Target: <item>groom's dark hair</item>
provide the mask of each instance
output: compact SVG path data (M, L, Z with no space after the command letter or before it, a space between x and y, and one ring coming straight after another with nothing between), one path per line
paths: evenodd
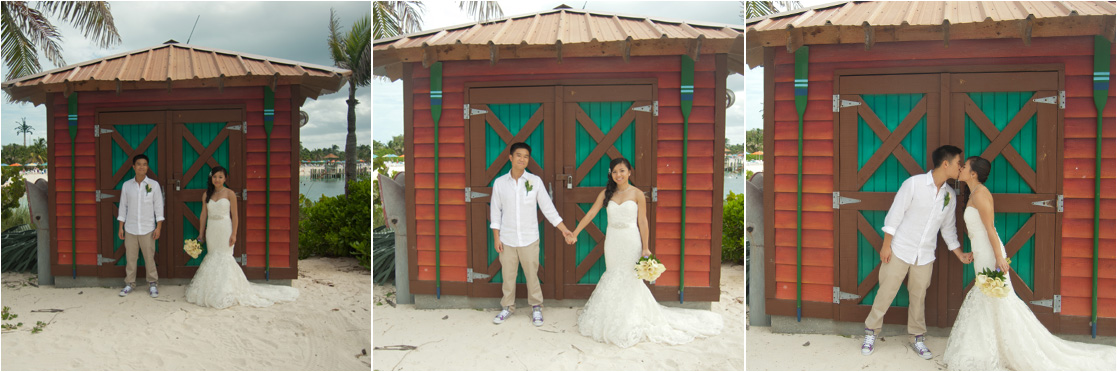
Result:
M513 144L512 144L510 148L509 154L512 155L516 152L515 151L522 148L527 150L530 156L532 149L531 151L531 147L527 144L522 142L518 142Z
M944 161L950 160L962 154L962 150L956 146L950 145L945 145L939 147L932 152L932 159L934 163L934 169L940 167Z
M135 155L132 160L133 164L134 164L139 160L144 160L150 163L150 161L146 155L142 154L137 154L139 155Z

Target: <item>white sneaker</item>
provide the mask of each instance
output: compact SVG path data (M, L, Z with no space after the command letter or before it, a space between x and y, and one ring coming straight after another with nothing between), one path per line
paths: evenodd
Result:
M157 286L155 283L148 283L150 284L149 291L150 295L153 299L158 297L158 293Z
M130 285L126 285L121 291L118 295L122 297L126 296L132 291L133 287Z
M924 335L920 335L915 337L915 342L911 344L911 349L921 357L926 360L932 359L933 355L930 351L926 346L924 342Z
M538 327L543 325L543 318L541 310L541 306L533 306L532 317L532 324Z
M511 314L511 312L506 306L495 318L494 316L493 323L496 324L500 324L504 322Z

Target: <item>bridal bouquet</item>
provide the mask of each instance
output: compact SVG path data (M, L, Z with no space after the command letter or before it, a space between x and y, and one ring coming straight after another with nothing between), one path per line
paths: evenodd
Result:
M653 283L666 269L664 265L657 259L653 256L649 257L643 257L639 259L635 267L636 274L638 279L646 280Z
M986 268L976 276L975 283L982 292L990 297L999 298L1003 298L1007 296L1009 292L1009 288L1007 288L1007 281L1005 273L998 270L994 271Z
M193 258L197 258L201 252L201 246L199 242L194 239L186 239L184 242L184 251Z

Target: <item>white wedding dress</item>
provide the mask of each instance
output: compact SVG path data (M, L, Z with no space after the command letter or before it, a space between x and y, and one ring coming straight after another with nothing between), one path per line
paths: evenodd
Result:
M1036 317L1028 306L1011 290L1012 284L1008 281L1009 295L1004 298L989 297L976 288L972 288L966 296L950 334L944 356L944 361L951 370L1112 370L1117 366L1115 355L1116 347L1067 341L1052 335ZM968 206L963 213L972 249L975 274L987 268L995 270L995 257L978 210Z
M186 300L197 305L222 309L234 305L265 307L277 302L295 301L299 294L297 289L289 286L271 285L252 283L247 280L240 266L233 257L233 247L228 244L232 229L230 215L230 200L222 198L216 201L211 200L207 201L208 218L205 237L207 253L186 290Z
M580 333L599 342L609 343L626 348L643 341L668 344L684 344L696 338L719 334L724 324L721 315L710 311L672 308L659 305L642 280L637 278L634 269L642 250L641 238L637 223L638 203L630 200L617 205L613 200L607 203L609 224L604 244L605 270L578 319Z

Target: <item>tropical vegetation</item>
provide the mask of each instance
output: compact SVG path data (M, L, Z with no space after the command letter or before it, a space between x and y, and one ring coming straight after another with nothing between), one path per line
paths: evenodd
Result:
M66 66L59 43L62 38L56 26L51 22L51 18L55 18L81 31L85 37L91 39L100 47L109 47L120 43L121 39L116 29L108 1L37 1L33 6L27 1L4 1L0 7L0 15L2 26L0 30L0 39L3 45L3 59L8 72L3 80L9 80L37 73L43 70L38 60L41 51L45 58L57 67Z

